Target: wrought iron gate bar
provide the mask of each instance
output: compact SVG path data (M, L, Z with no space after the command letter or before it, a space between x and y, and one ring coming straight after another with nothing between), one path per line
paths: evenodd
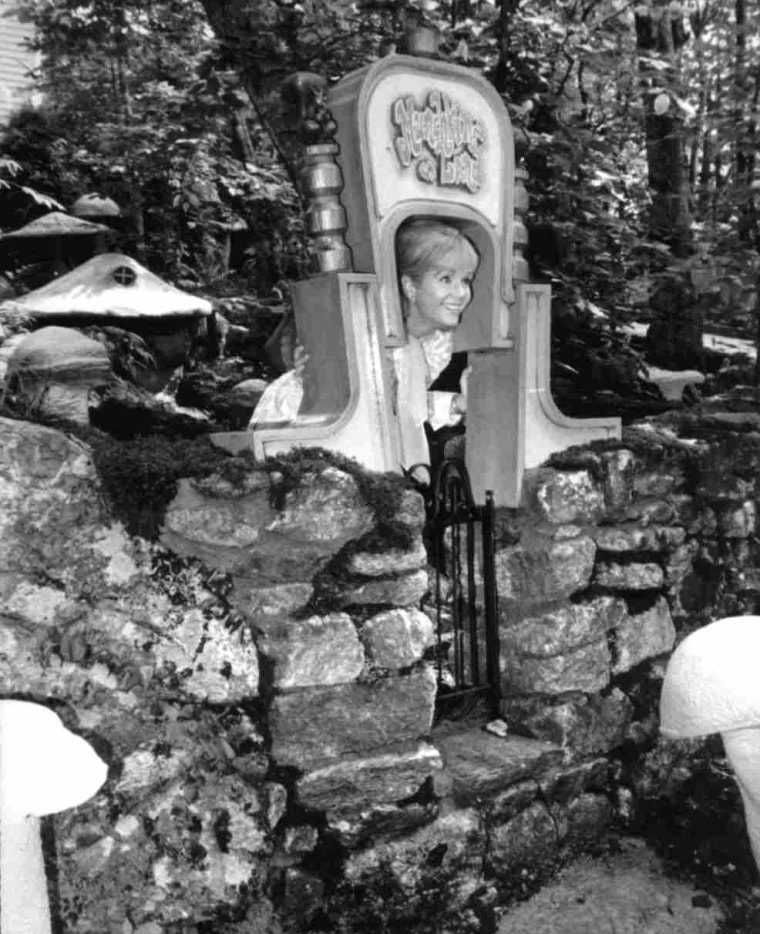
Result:
M484 506L475 505L466 468L461 460L450 459L443 462L436 473L429 502L426 535L431 544L432 560L436 576L435 596L436 604L438 707L440 713L454 700L481 696L487 699L492 716L498 714L499 686L499 656L494 558L494 500L489 490ZM476 558L476 527L481 526L482 556L479 570ZM482 582L482 602L478 607L478 586ZM443 579L449 580L448 593L443 592ZM444 625L446 615L450 618L450 633Z

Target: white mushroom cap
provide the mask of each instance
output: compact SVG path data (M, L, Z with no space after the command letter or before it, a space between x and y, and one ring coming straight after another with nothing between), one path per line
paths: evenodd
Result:
M117 217L121 214L119 206L110 198L106 196L102 196L95 193L89 193L79 197L70 208L70 212L73 216L87 218L96 216L109 217Z
M23 296L3 303L5 309L38 317L74 316L148 318L203 316L211 314L213 305L206 299L183 291L166 282L132 258L123 254L110 252L94 256L66 274Z
M0 787L2 791L2 810L5 815L18 817L47 815L79 805L94 795L106 780L107 767L85 740L66 729L57 715L49 709L36 703L3 699L0 703Z
M15 230L5 234L0 239L4 240L52 237L70 235L92 235L111 230L106 226L99 223L95 223L58 211L53 211Z
M758 660L760 656L760 616L728 617L709 624L686 637L678 646L669 660L660 700L661 733L670 738L688 738L760 725L760 677L758 673Z

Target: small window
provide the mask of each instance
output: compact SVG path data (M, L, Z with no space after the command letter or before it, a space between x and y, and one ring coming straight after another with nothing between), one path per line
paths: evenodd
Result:
M134 269L126 265L122 265L114 269L112 275L113 279L120 285L127 287L135 284L137 276Z

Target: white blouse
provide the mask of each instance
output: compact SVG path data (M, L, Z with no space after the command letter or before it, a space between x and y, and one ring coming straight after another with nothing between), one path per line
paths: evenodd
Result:
M392 367L393 404L399 425L403 467L408 468L418 463L429 464L430 460L424 425L427 421L434 430L461 422L462 414L452 412L455 392L429 391L429 387L448 364L453 354L453 330L437 330L421 339L409 336L407 344L387 350ZM301 376L293 371L288 371L268 386L255 408L249 424L250 429L261 423L291 421L296 418L303 396L303 382Z

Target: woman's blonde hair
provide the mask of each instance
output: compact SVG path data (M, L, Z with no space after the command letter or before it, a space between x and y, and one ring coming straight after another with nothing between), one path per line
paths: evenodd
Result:
M479 254L472 241L454 226L434 218L416 217L404 222L397 231L395 244L397 273L400 284L402 276L408 276L416 282L429 268L445 257L456 251L465 254L470 254L475 260L479 260Z

